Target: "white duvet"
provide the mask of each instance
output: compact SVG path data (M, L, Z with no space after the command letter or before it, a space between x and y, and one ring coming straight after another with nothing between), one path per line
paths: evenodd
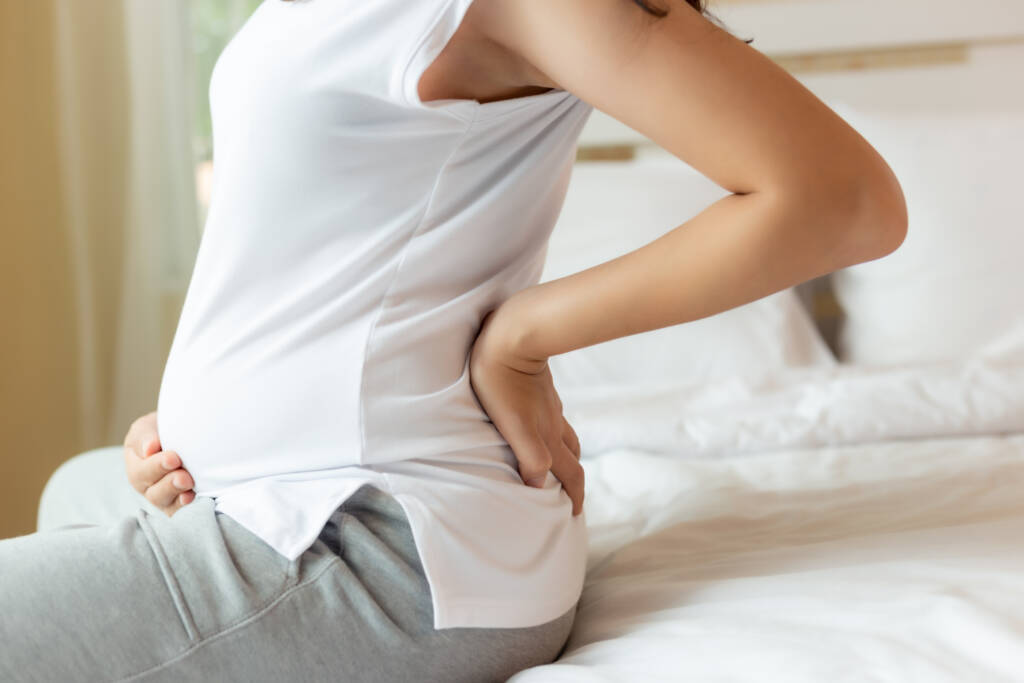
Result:
M672 388L644 398L607 392L564 398L567 417L580 434L587 477L586 511L591 545L588 573L575 628L559 661L519 673L512 683L575 681L1024 681L1024 366L996 357L967 363L884 369L845 367L768 374L695 390Z

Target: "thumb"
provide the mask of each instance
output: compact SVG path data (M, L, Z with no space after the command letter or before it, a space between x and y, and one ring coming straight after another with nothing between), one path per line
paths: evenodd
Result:
M142 450L141 457L145 458L162 450L159 439L155 433L144 434L141 441L142 445Z

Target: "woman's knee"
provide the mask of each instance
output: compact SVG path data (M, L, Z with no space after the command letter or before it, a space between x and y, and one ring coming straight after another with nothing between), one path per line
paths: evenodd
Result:
M37 515L37 531L44 531L75 524L110 524L142 507L150 508L148 501L130 486L124 469L123 448L119 446L111 446L87 451L73 456L59 466L50 476L41 495Z

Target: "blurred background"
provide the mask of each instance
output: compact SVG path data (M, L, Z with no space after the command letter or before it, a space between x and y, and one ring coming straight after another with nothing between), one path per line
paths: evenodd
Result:
M5 104L0 114L0 223L3 238L1 278L5 313L0 352L0 437L0 538L34 531L40 491L56 467L77 452L122 442L132 420L155 409L158 386L194 261L209 195L211 145L208 85L213 66L226 43L254 9L259 0L0 0L0 86Z
M55 469L79 452L121 443L132 420L155 409L159 383L201 236L209 194L211 144L207 85L216 57L261 0L0 0L0 84L4 105L0 111L0 285L4 311L0 357L0 538L34 532L41 491ZM885 116L1022 114L1024 107L1024 4L1017 0L981 0L970 4L949 0L712 0L709 7L733 33L778 62L828 103ZM639 134L595 110L579 143L578 164L620 164L624 172L641 163L672 163L676 173L685 166ZM800 287L800 298L832 350L842 357L838 327L842 311L824 280ZM607 187L573 182L570 206L580 208L612 187L625 193L627 176L606 175ZM663 233L687 218L683 215L658 227Z

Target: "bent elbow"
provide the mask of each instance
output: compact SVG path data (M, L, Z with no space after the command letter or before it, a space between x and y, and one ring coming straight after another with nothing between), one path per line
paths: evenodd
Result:
M846 204L849 208L845 221L845 225L835 239L842 255L840 267L846 267L886 256L897 250L905 241L908 229L908 214L906 202L901 186L890 168L887 173L876 174L872 179L859 182L851 189L852 198Z
M903 210L892 208L891 202L887 201L883 205L862 215L850 231L854 243L847 251L855 264L884 257L896 251L904 242L907 234L908 223L905 205Z

